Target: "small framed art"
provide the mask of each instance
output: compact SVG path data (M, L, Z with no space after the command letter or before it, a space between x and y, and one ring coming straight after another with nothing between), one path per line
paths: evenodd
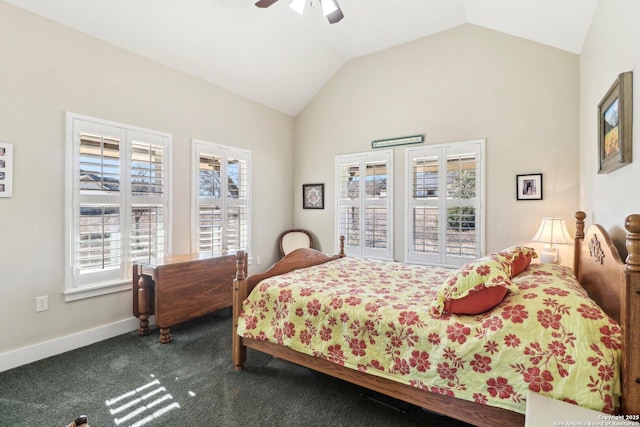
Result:
M525 175L517 175L516 178L517 200L542 200L543 196L542 178L542 174L529 174Z
M0 197L12 197L12 192L13 184L12 180L13 176L13 144L0 142Z
M619 75L598 106L598 126L599 174L605 174L629 164L632 162L632 101L632 72L626 72Z
M303 184L303 209L324 209L324 184Z

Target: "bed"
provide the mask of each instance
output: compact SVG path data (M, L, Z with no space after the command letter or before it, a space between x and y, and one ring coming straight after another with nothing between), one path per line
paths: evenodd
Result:
M624 264L604 229L594 224L584 233L585 213L577 212L574 275L568 268L531 263L520 273L505 279L504 283L514 286L494 309L475 315L457 315L441 310L441 293L438 287L422 288L422 282L444 283L454 275L450 270L434 269L427 273L420 267L386 263L391 271L378 270L379 263L345 258L342 247L339 255L327 256L311 249L301 249L291 253L262 274L245 277L246 254L238 254L238 272L233 288L233 364L240 371L246 358L246 348L252 348L447 416L480 426L523 425L527 389L610 413L640 414L640 338L630 330L640 319L640 214L626 218L628 256ZM356 307L378 323L349 321L338 316L356 316L341 309L332 316L331 302L323 303L314 291L337 295L340 303ZM363 303L369 291L359 285L348 285L356 294L348 296L340 284L356 280L348 272L361 270L382 278L372 286L382 293ZM551 338L536 337L519 342L520 333L513 328L534 318ZM339 328L341 322L358 329L357 333L335 333L348 337L346 344L325 339L324 350L322 341L328 330ZM430 323L445 323L444 332L417 332L417 326L430 327ZM589 331L574 330L574 319L586 318ZM284 303L297 294L310 298L302 302L291 302L290 311ZM269 297L276 305L265 309L270 282L276 293ZM395 322L387 319L391 307L398 310ZM416 309L415 300L425 300L423 310ZM478 378L461 377L466 369ZM349 359L348 354L363 350L355 359ZM415 278L433 274L429 281ZM584 341L585 336L594 336L594 342ZM316 325L311 318L325 319ZM375 341L383 346L373 351ZM577 353L582 346L586 353ZM262 328L261 323L274 326Z

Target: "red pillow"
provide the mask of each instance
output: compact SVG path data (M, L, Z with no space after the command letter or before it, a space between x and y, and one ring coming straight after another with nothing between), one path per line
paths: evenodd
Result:
M527 268L530 263L532 258L531 254L523 255L518 256L512 261L511 266L511 278L514 278Z
M446 300L444 307L445 311L451 313L473 315L483 313L490 310L502 301L509 290L504 287L499 286L497 287L486 287L478 291L473 292L463 298Z

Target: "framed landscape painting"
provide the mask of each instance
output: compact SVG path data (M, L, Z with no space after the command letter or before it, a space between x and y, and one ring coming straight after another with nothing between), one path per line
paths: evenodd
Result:
M626 72L619 75L598 106L598 136L599 166L598 173L605 174L632 163L632 72Z

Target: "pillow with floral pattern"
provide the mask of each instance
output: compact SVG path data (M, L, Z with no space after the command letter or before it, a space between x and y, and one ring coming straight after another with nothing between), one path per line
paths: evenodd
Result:
M489 256L504 263L504 264L509 266L510 270L510 278L514 278L527 268L532 259L538 258L537 254L533 248L522 246L513 246L490 255Z
M469 262L449 275L438 291L435 299L431 305L431 315L438 317L446 313L464 314L475 315L489 310L501 302L508 290L516 291L518 287L511 282L511 264L512 256L492 254Z

